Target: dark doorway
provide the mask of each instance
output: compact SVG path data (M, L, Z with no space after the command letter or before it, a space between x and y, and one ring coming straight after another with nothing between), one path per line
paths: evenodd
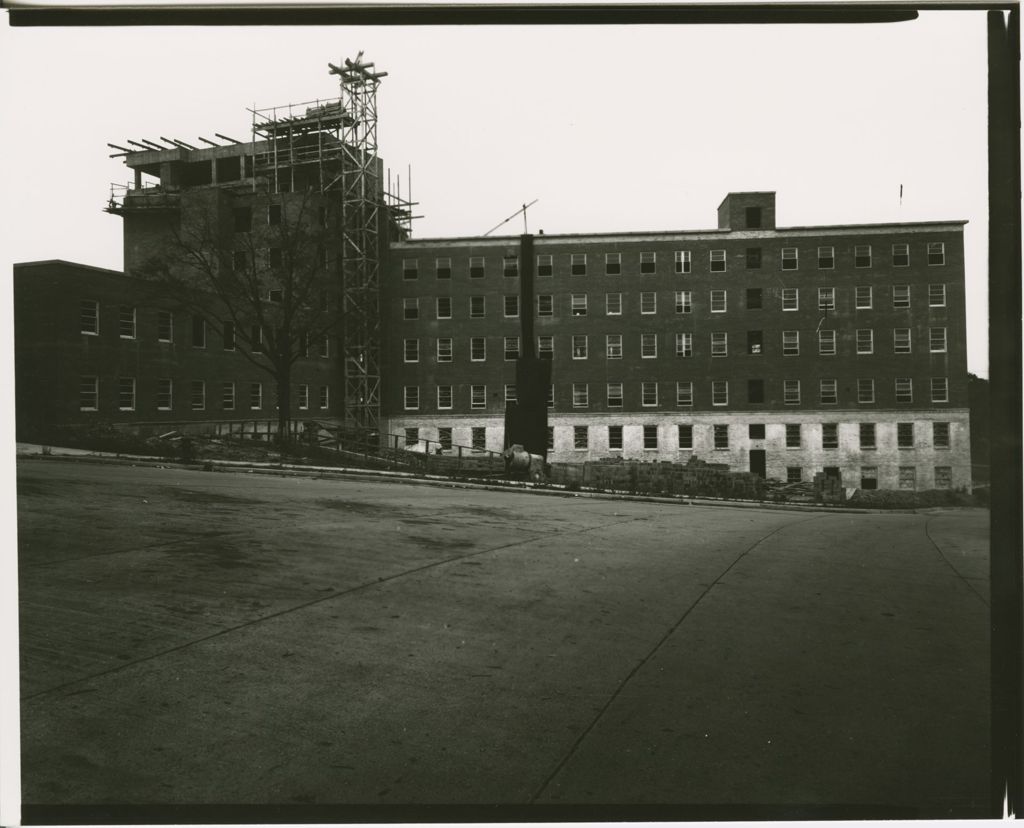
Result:
M756 474L763 479L766 477L766 454L765 450L753 449L749 451L750 457L750 472Z
M840 478L840 471L839 467L835 466L827 466L823 468L824 477L829 478Z

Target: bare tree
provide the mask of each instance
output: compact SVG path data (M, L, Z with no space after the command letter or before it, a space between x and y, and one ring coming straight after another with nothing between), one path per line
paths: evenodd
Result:
M292 413L291 376L295 362L314 350L328 348L328 337L340 330L341 318L337 287L331 276L331 234L328 229L327 206L308 192L236 197L215 190L191 195L161 252L148 259L136 272L182 308L205 319L207 324L251 363L272 376L277 394L279 442L290 441Z

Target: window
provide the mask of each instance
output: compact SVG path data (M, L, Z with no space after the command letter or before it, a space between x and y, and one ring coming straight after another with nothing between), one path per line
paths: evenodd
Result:
M911 353L911 329L907 328L895 328L893 331L893 345L894 353Z
M711 312L716 313L726 312L727 308L727 294L725 290L711 290Z
M641 314L648 315L656 313L656 292L641 292Z
M904 267L909 266L909 244L892 244L892 263L894 267Z
M622 298L621 293L606 293L606 315L621 315L622 311Z
M760 269L762 266L762 250L758 247L753 247L751 248L746 248L745 255L746 269Z
M692 291L675 291L675 312L678 314L687 314L692 313Z
M947 329L944 327L933 327L929 329L929 349L931 353L944 353L947 349L947 340L946 333Z
M440 410L450 410L453 406L453 389L451 385L439 385L436 389L437 408Z
M572 388L572 404L574 408L585 408L589 406L589 388L587 383L573 383Z
M872 252L871 245L856 245L854 249L854 263L856 268L867 268L871 267L872 261Z
M419 360L419 339L404 339L404 362L409 363L417 363Z
M486 450L486 427L471 427L471 447L473 451L482 452Z
M235 407L235 384L232 382L223 382L222 386L221 405L223 410L232 411Z
M914 446L914 422L897 422L897 444L898 448L912 449Z
M553 296L541 294L537 298L537 313L539 317L549 317L553 316Z
M837 404L837 380L834 378L819 379L819 395L821 404Z
M719 450L727 450L729 446L728 424L717 424L713 426L713 441L714 449Z
M452 302L450 296L440 296L436 298L436 319L450 319L452 315Z
M897 377L895 380L895 399L897 403L909 403L913 401L912 378L905 378Z
M799 304L799 296L797 288L782 288L782 311L794 311L798 310Z
M764 379L749 379L747 382L747 391L748 403L756 404L764 402Z
M711 332L711 353L712 357L724 357L728 356L727 337L727 332Z
M928 289L928 299L929 307L946 307L946 285L941 284L929 284Z
M691 251L687 250L682 250L674 252L674 268L676 274L689 274L691 271Z
M944 403L948 401L948 379L945 377L933 377L931 380L931 401Z
M950 424L947 422L933 422L933 447L937 449L941 448L946 449L950 448Z
M470 355L471 361L486 361L486 337L471 337L470 342Z
M206 348L206 324L204 318L197 316L192 316L192 336L191 338L193 347L202 348Z
M608 446L610 450L622 450L623 446L623 427L620 425L608 425Z
M622 334L606 334L606 359L621 359L623 354L622 347Z
M584 450L589 448L589 428L586 426L573 426L573 447L577 450Z
M261 326L257 325L252 325L250 333L250 345L252 353L262 353L264 349L263 346L263 330Z
M504 314L505 318L514 318L519 316L519 303L520 297L517 295L504 295Z
M414 280L418 278L418 259L403 259L403 280Z
M298 406L299 410L309 410L309 384L298 384Z
M329 386L319 386L319 405L320 409L329 409Z
M476 410L481 410L486 408L486 385L471 385L471 409Z
M542 336L538 336L538 357L541 359L552 359L554 349L553 340L553 336L545 335Z
M520 356L520 340L518 336L513 337L504 337L504 361L512 361L517 360Z
M656 252L640 252L640 273L644 275L654 274L656 271Z
M692 357L693 353L692 342L692 333L686 332L675 334L675 351L677 356L682 357Z
M452 447L452 427L439 427L438 432L438 441L441 449L445 451L451 451Z
M747 331L747 353L751 355L759 355L763 353L763 330Z
M406 427L404 430L404 446L416 446L419 442L419 431L418 427Z
M856 352L859 354L869 354L873 353L873 329L856 329Z
M748 437L752 440L761 440L765 439L766 433L765 423L752 423L748 425Z
M234 229L236 233L247 232L251 231L252 220L251 209L247 207L238 207L233 209Z
M678 430L677 444L679 449L688 450L693 450L693 426L690 424L679 424L677 428Z
M929 242L927 245L927 256L929 265L944 265L945 261L944 250L944 242Z
M403 298L403 314L405 320L415 320L419 318L419 302L418 298Z
M658 429L656 425L650 424L645 424L643 427L643 446L645 450L654 450L658 449Z
M826 311L835 310L835 287L823 287L818 289L818 309Z
M875 402L874 389L874 379L858 379L858 403L869 404Z
M537 275L540 277L551 277L553 274L553 259L551 254L542 254L537 256Z
M617 253L609 253L605 255L605 271L606 275L620 275L621 271L621 254Z
M728 381L724 380L714 380L712 383L712 402L713 406L724 406L728 404Z
M817 251L818 269L833 269L835 261L834 248L830 246L818 246Z
M952 467L948 466L936 466L934 470L935 489L948 489L952 488Z
M870 450L876 448L876 430L875 423L859 423L859 445L862 450Z
M156 406L158 410L172 410L173 406L173 381L169 378L158 378L157 385Z
M453 358L453 346L451 338L439 338L436 342L436 361L440 363L445 362L452 362Z
M435 258L435 275L437 279L444 280L451 279L452 271L451 257Z
M872 286L855 286L855 305L856 309L872 309Z
M548 408L553 408L555 404L555 397L554 384L548 386L547 398L546 399L546 404Z
M676 405L682 407L693 407L693 385L692 381L676 381Z
M98 327L99 305L97 301L93 300L83 300L80 304L80 323L81 333L94 335L98 334Z
M572 359L588 359L588 337L585 335L572 335Z
M191 383L190 406L191 410L205 410L205 382L201 380L193 380Z
M621 408L623 405L623 386L621 382L609 382L606 389L607 397L607 407L612 408Z
M819 355L836 355L836 330L819 330L818 341L819 351Z
M587 316L587 294L571 294L571 315L575 317Z
M789 405L799 405L801 400L800 384L800 380L794 379L787 379L783 381L784 397L784 404Z
M554 426L548 426L546 430L547 432L547 448L549 451L553 451L555 446L554 439Z
M916 468L913 466L900 466L898 469L898 488L912 490L916 489Z
M877 489L877 467L867 466L861 467L861 475L860 488L867 490L872 490Z
M910 289L908 285L894 285L892 289L893 303L893 308L910 308Z
M762 222L762 212L761 207L756 206L745 207L745 220L746 228L751 229L756 229L761 228Z
M727 264L726 251L723 249L710 250L710 272L725 272L727 269Z
M838 424L834 423L822 423L822 449L837 449L839 445L838 436Z
M587 269L587 259L585 253L574 253L570 255L570 273L574 276L582 276L586 275Z
M258 382L250 383L249 404L250 409L257 410L262 409L263 402L262 395L262 383Z
M282 218L282 208L280 204L270 204L268 207L268 224L271 226L277 226L281 224Z
M783 337L782 348L784 356L799 355L799 331L791 330L789 331L783 331Z
M796 270L798 267L798 249L795 247L783 247L781 254L781 270Z
M119 338L124 339L134 339L136 335L136 308L127 306L120 306L119 311Z
M279 303L283 302L283 289L268 289L268 301L279 304Z
M658 386L657 382L646 381L641 383L641 402L643 407L653 407L658 405Z
M745 293L746 299L746 307L748 310L761 309L763 305L762 290L761 288L748 288Z
M92 376L83 376L80 378L79 401L79 406L81 411L94 411L98 410L98 377Z
M798 483L802 481L802 471L801 467L786 467L787 475L787 483Z
M234 251L232 258L232 267L234 272L242 272L247 268L248 262L247 254L243 251Z
M485 257L479 256L469 257L469 272L470 278L483 278L485 274Z
M519 275L518 268L518 256L513 255L503 257L503 272L505 277L516 277Z
M470 318L481 318L485 316L485 297L481 295L470 296L470 303L469 314Z
M643 333L641 336L641 358L657 358L657 336L653 333Z
M517 388L516 384L504 384L504 398L506 405L510 403L518 403Z

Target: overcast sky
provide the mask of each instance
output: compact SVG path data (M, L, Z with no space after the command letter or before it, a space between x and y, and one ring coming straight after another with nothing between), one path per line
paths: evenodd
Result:
M9 29L0 29L0 73L17 82L1 84L5 178L1 189L5 261L64 259L117 270L122 267L121 220L102 211L112 182L127 183L131 174L105 144L172 136L193 143L218 132L246 141L252 128L248 109L339 96L338 83L326 67L360 51L387 73L378 95L380 155L406 187L411 166L412 194L423 217L414 226L415 237L483 234L530 200L529 230L550 233L700 229L716 226L716 207L729 190L775 190L780 226L966 219L969 370L987 377L986 25L984 12L924 12L918 21L892 24L805 26L310 27ZM521 218L503 231L522 232Z

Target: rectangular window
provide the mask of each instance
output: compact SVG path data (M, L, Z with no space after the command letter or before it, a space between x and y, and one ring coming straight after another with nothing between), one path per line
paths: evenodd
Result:
M641 358L657 358L657 336L653 333L643 333L641 336Z
M759 378L754 379L748 379L747 384L747 391L748 403L755 404L759 404L764 402L764 380Z
M835 262L834 248L830 246L819 246L817 249L818 269L833 269Z
M952 467L948 466L936 466L934 470L935 489L948 489L952 488Z
M905 378L897 377L895 380L895 399L897 403L909 403L913 401L912 378Z
M620 425L608 425L608 446L610 450L622 450L623 446L623 427Z
M574 408L585 408L589 406L589 387L587 383L573 383L572 388L572 404Z
M470 278L483 278L485 274L485 257L479 256L474 256L469 258L469 272Z
M589 441L589 428L586 426L573 426L573 446L575 450L583 450L588 449Z
M621 359L623 354L622 345L622 334L606 334L606 359Z
M99 318L99 305L97 301L93 300L82 300L80 304L80 323L81 333L95 335L99 333L98 326Z
M948 330L944 327L933 327L929 329L929 348L931 353L944 353L947 349L947 341L946 332Z
M859 423L859 445L862 450L870 450L876 448L876 430L875 423Z
M517 388L516 384L504 384L504 398L506 405L510 403L518 403Z
M157 322L157 335L158 341L165 342L173 342L173 314L169 311L158 311Z
M403 315L405 320L415 320L419 318L419 302L418 298L407 298L409 297L403 299Z
M622 297L621 293L606 293L606 315L621 315L622 311Z
M520 355L520 340L518 336L513 337L504 337L504 361L513 361L519 359Z
M438 427L438 440L440 447L443 451L452 451L452 427Z
M712 290L710 295L711 303L711 313L722 313L727 311L727 294L725 290Z
M263 404L262 395L262 383L258 382L250 383L250 394L249 405L250 409L257 410L262 409Z
M436 342L436 361L440 363L445 363L452 362L453 356L453 346L451 338L439 338Z
M280 204L270 204L268 207L268 225L273 226L277 226L281 224L282 218L282 208Z
M157 384L156 406L158 410L168 411L173 409L173 381L169 378L158 378Z
M319 343L318 354L320 358L329 358L330 354L330 338L328 334L325 334L320 338Z
M122 411L133 411L135 408L135 378L120 377L118 383L118 408Z
M675 312L678 314L687 314L692 313L692 291L675 291Z
M473 451L481 452L486 451L486 427L471 427L471 447Z
M612 408L622 408L623 404L623 386L621 382L609 382L607 385L607 407Z
M571 315L574 317L581 317L587 315L587 294L571 294Z
M726 406L728 403L728 381L724 380L714 380L712 383L712 402L713 406Z
M747 353L751 355L759 355L763 353L763 331L757 330L747 331Z
M726 250L722 249L710 250L710 272L725 272L727 269L727 263Z
M641 292L641 314L648 315L656 313L656 299L657 295L656 292Z
M419 442L419 431L418 427L406 427L404 430L404 446L416 446Z
M838 424L834 423L822 423L822 449L837 449L839 445L838 434Z
M893 345L894 353L911 353L911 328L895 328L893 331Z
M235 407L235 386L234 382L222 382L222 389L221 406L223 410L232 411Z
M909 285L893 285L892 290L893 308L910 308L910 290Z
M692 340L692 333L686 332L675 334L675 350L676 356L683 357L692 357L693 353Z
M549 254L539 254L536 261L537 267L537 277L549 277L553 276L553 257Z
M858 379L858 403L867 404L875 403L874 384L874 379Z
M725 357L728 355L727 336L727 332L711 332L711 353L712 357Z
M548 388L546 400L546 404L548 408L553 408L555 404L555 393L554 386L552 383Z
M658 405L658 382L641 382L641 402L643 407L653 407Z
M450 385L439 385L436 389L436 394L437 408L440 410L450 410L453 406L453 387Z
M859 354L869 354L873 353L873 329L856 329L856 352Z
M675 251L674 256L675 274L689 274L691 271L691 251L687 250Z
M486 408L486 385L471 385L471 409L476 410L481 410Z
M309 384L298 384L298 406L299 410L309 410Z
M782 344L783 356L799 355L799 331L790 330L788 331L783 331Z
M912 490L916 489L916 468L913 466L900 466L898 469L898 487L901 489Z
M745 255L746 269L760 269L762 266L762 251L760 247L752 247L750 248L746 248Z
M234 251L232 257L232 268L234 272L241 273L245 271L248 265L248 257L245 251Z
M822 287L818 289L818 309L826 311L835 310L835 287Z
M555 446L554 439L554 426L548 426L546 430L547 432L547 448L549 451L553 451Z
M904 267L909 266L910 259L909 256L909 244L892 244L892 265L895 267Z
M470 355L471 361L486 361L486 337L471 337L470 342Z
M234 227L235 233L247 232L251 231L252 220L251 209L248 207L238 207L233 209Z
M572 359L577 360L588 359L588 337L585 335L572 335Z
M873 490L877 489L877 467L867 466L861 466L861 473L860 488L867 490Z
M872 309L873 290L871 286L855 286L855 305L856 309Z
M643 446L645 450L654 450L658 449L658 429L656 425L650 424L645 424L643 427Z
M570 273L574 276L585 276L587 272L587 257L585 253L574 253L570 255Z
M320 409L329 409L329 386L319 386L319 405Z
M518 268L518 256L515 255L503 256L503 272L505 277L516 277L519 275Z
M191 341L193 347L202 348L206 348L206 322L202 317L196 316L192 316L192 332Z
M656 252L640 252L640 273L644 275L654 274L656 271Z
M200 380L194 380L191 382L190 405L191 410L205 410L205 382Z
M761 288L747 288L745 294L746 306L747 310L762 309L763 305L763 297Z
M418 278L418 259L403 259L403 280L414 280Z
M833 378L819 379L819 395L821 404L837 404L837 379Z
M946 307L946 284L928 284L928 299L929 307Z
M748 437L752 440L761 440L765 439L766 433L765 423L752 423L748 425Z
M898 448L911 449L914 447L914 422L897 422L897 444Z
M693 426L690 424L681 424L677 426L678 431L677 444L679 449L688 450L693 450Z
M940 403L945 403L949 401L948 394L948 379L945 377L933 377L931 380L931 402Z
M485 315L485 297L481 295L473 295L469 297L470 299L469 314L470 318L483 318Z
M836 355L836 330L819 330L818 342L819 350L819 355Z
M927 245L927 256L929 265L945 265L944 242L929 242Z
M856 268L867 268L871 267L872 261L872 250L871 245L856 245L854 249L854 263Z
M436 298L436 319L450 319L452 315L452 302L450 296L440 296Z
M713 439L714 449L719 450L727 450L729 446L728 424L717 424L713 426Z
M417 363L419 360L419 339L404 339L404 362L409 363Z
M781 270L794 270L798 269L798 249L795 247L783 247L781 253Z
M263 330L261 326L257 325L252 325L250 332L250 345L252 353L262 353L264 349L263 346Z
M542 294L537 296L537 315L540 317L549 317L553 316L553 296Z
M947 422L933 422L933 447L937 449L941 448L946 449L950 448L950 424Z
M435 275L437 279L443 280L447 280L451 279L452 273L452 265L450 257L435 258Z
M119 311L119 338L124 339L134 339L136 335L136 308L128 306L120 306Z
M554 351L553 336L547 335L538 336L538 358L552 360Z
M605 255L605 271L606 275L620 275L621 271L621 253L609 253Z
M794 379L788 379L783 381L784 393L784 404L789 405L799 405L801 400L800 384L800 380Z
M520 297L517 295L504 295L504 318L515 318L519 316L519 303Z
M802 471L801 467L786 467L787 477L787 483L798 483L802 481Z
M782 311L796 311L799 307L799 294L797 288L782 288Z
M693 407L693 385L692 381L676 381L676 405L682 407Z

